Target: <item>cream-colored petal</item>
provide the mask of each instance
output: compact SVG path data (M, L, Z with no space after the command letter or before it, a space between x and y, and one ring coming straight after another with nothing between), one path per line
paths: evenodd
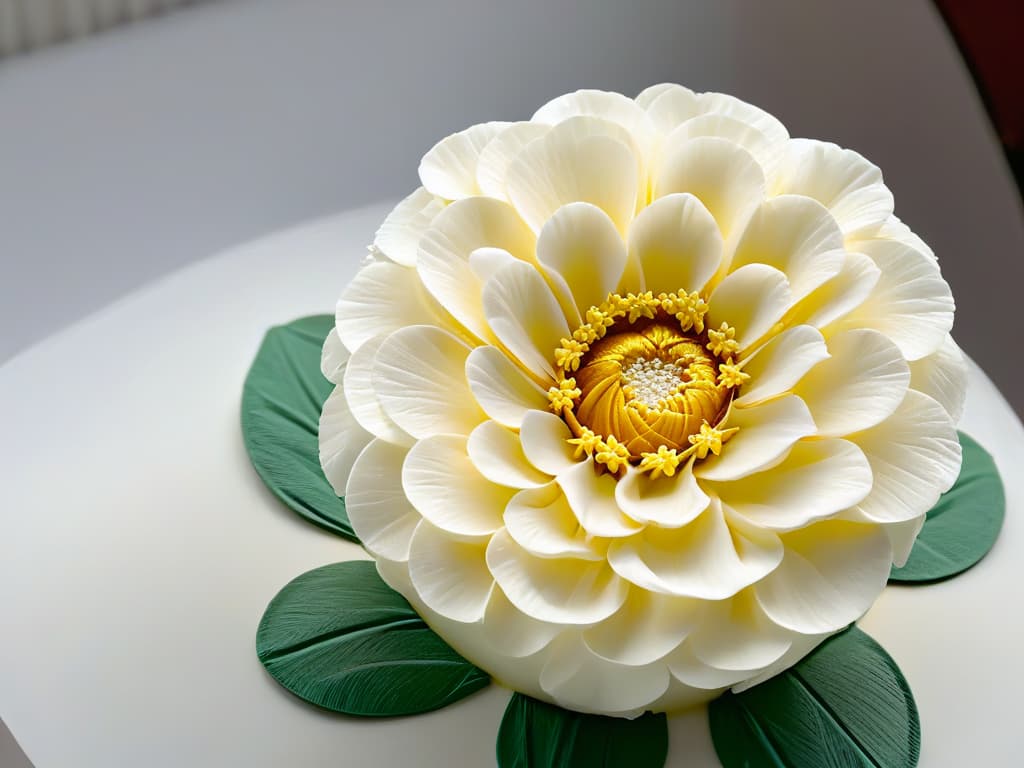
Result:
M480 247L471 252L468 259L470 268L482 285L503 267L517 259L505 249L489 247Z
M701 291L719 267L722 259L723 240L715 220L699 199L690 194L676 193L657 199L638 215L630 227L628 237L630 258L640 264L643 277L643 288L657 295L661 293Z
M374 261L362 268L344 290L336 306L336 327L338 335L350 352L356 351L360 345L372 338L411 325L425 324L436 325L442 322L443 311L426 291L414 269L383 261Z
M547 219L561 206L573 202L588 202L602 209L615 223L620 232L624 232L633 216L639 191L638 160L630 146L612 135L602 125L605 121L580 116L557 126L542 137L528 144L510 165L507 174L507 191L509 197L523 218L535 231L539 231Z
M560 295L565 315L577 323L590 307L600 304L617 288L626 266L627 254L625 245L614 224L601 209L588 203L569 203L558 209L543 226L537 239L537 259Z
M438 435L418 441L410 450L402 468L401 482L409 501L433 525L451 535L462 537L477 537L489 535L501 527L504 509L516 491L490 482L476 469L466 452L467 438L453 435Z
M550 477L534 468L525 457L519 437L516 433L495 421L488 420L477 426L469 436L466 447L469 458L480 473L491 482L514 489L535 488L546 484L550 481Z
M816 428L811 412L801 398L794 395L787 395L763 404L745 408L735 407L730 411L727 427L740 429L723 447L720 456L710 455L695 468L695 475L703 480L722 481L735 480L769 468L779 463L793 444L802 438L815 434Z
M409 546L414 530L423 517L409 502L399 481L408 448L376 438L365 447L356 460L345 490L346 510L350 521L361 543L372 555L398 562L406 562L409 557Z
M874 289L882 272L869 257L858 253L844 252L839 272L797 303L788 313L787 320L789 325L804 324L823 329L864 303Z
M848 247L856 250L858 242L866 240L891 240L905 244L934 260L936 256L931 247L926 243L904 223L897 216L890 216L883 224L879 230L870 236L847 237Z
M682 123L697 115L701 109L698 95L689 89L675 84L665 83L647 88L636 99L638 105L644 108L648 114L658 133L666 135Z
M909 246L893 241L874 240L858 243L858 250L872 258L881 270L881 275L875 288L867 299L840 321L841 327L868 327L877 329L891 338L900 348L907 360L914 361L934 352L943 342L953 323L954 302L948 285L942 278L936 261Z
M734 270L747 264L767 264L783 272L789 281L794 301L802 298L840 272L843 261L843 237L836 222L827 209L815 200L795 195L784 195L767 200L755 211L739 239L729 268Z
M605 619L620 608L628 593L628 585L613 572L605 562L568 558L540 558L532 555L515 542L506 530L501 530L491 539L487 549L487 563L495 579L509 599L518 609L538 620L561 624L588 625Z
M343 378L346 365L351 355L338 336L336 329L332 327L325 339L321 352L321 362L320 366L323 376L334 384L340 384Z
M665 150L653 175L653 197L658 198L674 193L690 193L697 197L715 218L723 237L728 238L734 229L742 225L764 198L765 180L761 167L750 154L730 141L714 137L699 137Z
M888 523L914 519L933 507L941 493L949 489L957 478L961 463L961 448L953 422L941 405L931 398L911 388L893 415L873 428L851 436L867 458L874 476L874 481L870 494L856 505L856 511L869 520Z
M533 466L546 474L554 476L569 470L581 462L574 454L574 447L567 442L573 435L562 419L545 410L528 411L523 417L520 430L520 438L524 454ZM584 458L583 463L590 462Z
M776 268L762 264L749 264L739 268L723 279L709 298L708 327L717 330L723 322L734 328L742 353L757 342L778 323L792 304L792 295L786 275Z
M855 237L876 232L893 212L893 196L883 183L881 170L856 152L830 143L807 139L793 139L785 143L772 177L769 181L769 195L795 194L813 198L827 208L838 223L844 235Z
M672 677L688 687L711 691L725 689L757 672L757 669L745 670L719 669L700 660L695 654L689 642L684 642L682 646L666 658Z
M910 364L911 379L909 384L912 388L932 397L946 410L954 424L958 423L963 413L967 384L968 370L964 354L948 334L935 352Z
M352 415L342 386L337 386L328 397L324 404L320 414L318 431L319 437L319 459L326 478L337 495L343 496L353 464L361 451L374 437L362 428Z
M526 145L550 131L549 125L530 121L523 121L511 124L492 139L481 151L477 165L477 181L479 188L483 194L507 201L506 179L508 167Z
M472 197L455 202L438 215L420 242L417 270L424 286L449 313L480 339L490 340L481 303L482 281L471 267L470 258L474 251L484 247L502 249L520 259L532 260L535 244L534 235L508 204L491 198Z
M779 334L758 350L746 361L743 370L752 378L740 389L740 396L734 400L734 406L745 407L787 392L816 364L828 358L829 354L823 337L817 329L807 325L798 325Z
M666 93L676 91L683 92L690 95L696 96L691 90L675 83L667 82L663 82L646 87L634 99L639 106L649 112L650 106L657 98Z
M547 410L548 402L546 392L529 378L501 350L491 346L476 347L466 359L465 372L470 390L483 411L494 420L508 427L519 428L526 413L532 410Z
M613 542L608 549L608 562L617 573L638 587L665 594L714 600L727 598L760 579L776 567L782 557L782 546L777 536L769 531L760 530L730 515L728 519L721 503L712 496L711 505L692 522L680 529L665 529L649 527L637 536Z
M788 132L782 123L772 115L760 108L731 95L713 92L707 92L699 95L698 102L701 113L707 113L727 117L749 125L767 138L772 145L780 144L788 138Z
M532 116L532 121L545 124L555 125L575 117L588 117L597 118L623 126L641 147L648 141L652 128L649 118L645 112L634 100L617 93L597 90L580 90L554 98L541 108Z
M828 341L829 359L817 364L793 389L808 405L820 435L839 437L874 426L893 413L903 399L910 381L910 370L898 347L881 333L867 328L836 333Z
M833 633L810 635L791 633L792 644L787 652L776 661L752 677L748 677L732 687L733 693L740 693L764 682L788 669L806 656Z
M832 515L863 500L872 489L872 470L859 446L845 440L827 438L800 442L795 445L785 460L771 469L734 481L722 483L706 483L706 490L719 494L724 503L755 524L776 530L791 530Z
M417 527L412 537L409 554L409 577L416 592L426 605L441 616L463 623L479 622L484 616L495 582L486 564L486 542L471 542L456 540L424 519Z
M639 589L632 589L624 605L613 615L584 632L583 639L588 648L597 655L610 661L631 666L640 666L654 662L676 649L686 636L701 620L702 601L654 593Z
M719 670L743 671L763 668L778 661L792 647L793 633L779 626L770 619L758 604L751 590L745 590L730 600L720 602L710 607L699 625L691 634L687 641L687 645L699 660Z
M542 379L554 380L554 350L560 347L560 340L570 336L569 326L556 298L536 268L524 262L509 263L500 269L484 285L482 297L483 311L492 332L523 366Z
M906 521L884 525L883 529L889 540L892 548L892 562L895 567L903 567L906 563L917 537L926 521L926 513Z
M377 231L374 240L374 245L384 256L404 266L414 266L416 262L419 242L433 220L444 208L444 201L432 194L421 186L400 202L388 215Z
M696 481L693 472L693 460L679 468L673 477L660 476L656 478L631 466L627 467L625 475L620 478L615 489L616 502L624 513L639 523L649 523L666 528L678 528L689 523L708 507L710 500Z
M419 166L419 177L424 187L435 195L450 200L455 200L478 194L480 190L477 184L477 162L484 147L510 125L504 122L490 122L476 125L442 139L427 152Z
M888 579L892 560L891 544L881 526L830 519L783 535L785 555L780 566L755 586L758 603L774 623L798 632L810 634L831 632L851 623L864 614L880 594Z
M536 620L520 611L510 601L499 586L495 585L486 608L482 625L482 630L491 647L504 656L515 658L522 658L533 655L544 649L563 629L560 625Z
M616 500L616 478L608 473L599 473L591 461L583 461L558 475L557 480L562 489L575 516L587 534L600 537L618 537L629 536L641 530L643 526L625 515Z
M756 128L750 124L722 114L704 113L695 116L681 123L665 137L662 151L666 153L696 138L709 137L724 139L745 150L764 168L771 167L778 152L778 144Z
M522 490L512 498L505 509L504 520L507 532L518 544L533 555L540 557L569 557L596 561L604 559L603 551L590 545L585 529L581 527L560 487L553 482L542 487Z
M418 439L443 433L468 435L486 416L478 406L469 388L464 371L470 349L450 333L432 326L412 326L396 331L386 338L376 354L372 376L372 386L386 415L404 431Z
M345 394L353 416L363 428L375 436L400 445L412 445L413 438L388 417L379 402L372 380L373 370L377 353L387 336L379 336L362 344L352 355L343 375Z

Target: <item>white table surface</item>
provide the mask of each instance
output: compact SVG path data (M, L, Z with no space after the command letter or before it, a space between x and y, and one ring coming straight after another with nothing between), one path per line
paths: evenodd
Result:
M495 686L449 709L420 718L365 722L326 714L299 702L270 679L254 655L254 632L264 607L277 590L298 574L323 564L362 556L358 547L303 522L269 494L248 464L237 417L242 382L265 329L298 316L331 310L338 289L352 274L385 206L358 210L243 246L174 274L58 334L0 369L0 455L4 456L5 510L0 519L0 596L5 626L0 635L0 710L37 768L362 765L481 766L492 764L496 732L509 693ZM916 694L924 731L923 767L1009 766L1019 753L1018 725L1024 619L1016 607L1024 574L1024 479L1017 466L1024 451L1024 429L984 375L973 368L964 427L994 453L1006 483L1009 515L993 553L961 578L928 587L888 588L862 624L896 658ZM670 766L693 768L716 766L703 715L672 719Z

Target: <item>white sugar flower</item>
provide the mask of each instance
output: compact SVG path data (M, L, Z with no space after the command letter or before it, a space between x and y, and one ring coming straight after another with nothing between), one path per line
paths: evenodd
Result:
M623 715L679 708L708 700L727 687L752 684L795 663L825 637L859 618L882 592L892 563L904 561L927 511L956 478L961 454L954 426L962 407L967 371L952 339L953 301L931 250L893 215L893 200L877 168L857 153L818 141L791 139L775 117L730 96L659 84L633 98L586 90L553 100L527 122L479 124L437 143L419 165L422 186L397 206L378 231L371 260L345 290L337 306L337 331L326 342L324 372L338 385L322 411L320 442L324 470L385 579L460 653L515 690L576 710Z

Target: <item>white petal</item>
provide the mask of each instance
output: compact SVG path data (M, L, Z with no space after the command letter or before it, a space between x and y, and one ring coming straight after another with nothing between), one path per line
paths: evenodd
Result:
M480 247L470 252L468 261L471 270L481 283L485 283L489 279L503 267L514 261L516 257L502 248L486 247Z
M387 416L380 404L373 386L372 376L376 355L387 336L379 336L362 344L352 356L343 374L345 394L353 416L365 430L376 436L397 444L410 446L414 439Z
M550 131L550 126L536 122L522 121L510 125L493 138L484 148L480 154L477 166L477 181L479 188L483 194L507 201L506 179L508 167L526 145Z
M748 264L729 274L717 287L709 299L708 328L718 329L723 321L736 329L736 339L739 343L742 351L753 345L778 323L792 303L791 291L786 276L779 270L763 264Z
M715 218L723 237L728 237L735 227L743 223L752 211L764 198L765 179L761 167L749 153L727 140L714 137L699 137L671 148L664 154L654 178L654 199L678 192L687 192L696 196Z
M564 624L586 625L605 619L620 608L628 593L628 586L605 563L572 558L539 558L531 555L516 543L506 531L501 530L491 539L487 549L487 563L494 577L511 602L520 610L538 620Z
M588 648L601 657L617 663L636 666L652 663L673 651L700 621L702 602L694 599L669 596L634 588L620 610L607 619L584 632L583 638Z
M325 339L321 352L321 371L324 377L335 384L340 384L343 378L345 366L349 359L350 355L337 333L336 328L332 327Z
M779 625L806 634L831 632L851 623L865 613L882 591L888 579L892 558L891 545L881 526L836 520L818 523L803 529L784 534L785 554L781 565L754 587L758 602L770 618Z
M420 239L427 230L431 222L445 207L443 201L420 186L411 194L400 202L387 216L375 235L374 246L389 259L405 266L415 266Z
M487 143L510 125L503 122L491 122L476 125L443 139L431 148L423 158L419 167L419 177L424 187L434 194L449 200L455 200L479 193L477 182L477 160Z
M439 308L424 288L415 269L377 260L362 268L343 292L336 306L336 319L338 335L350 352L356 351L360 345L372 338L410 325L439 324L441 315Z
M678 192L656 200L639 214L630 227L628 235L630 258L640 263L644 281L643 289L659 293L700 291L717 270L722 260L723 239L713 216L695 196Z
M881 171L857 152L841 148L834 144L807 139L793 139L786 143L779 157L774 176L769 183L769 194L796 194L813 198L827 208L838 223L844 235L856 236L877 231L893 211L893 196L883 183Z
M603 132L602 121L591 118L576 118L554 128L542 137L527 145L507 169L507 189L509 197L523 218L535 231L539 231L547 219L561 206L573 202L589 202L604 210L615 223L620 232L624 232L634 213L638 192L638 161L633 151L626 143ZM594 132L580 137L581 127L595 124Z
M464 371L469 348L446 331L430 326L412 326L392 333L382 344L376 355L372 377L372 385L387 416L415 439L445 433L465 435L486 418L470 392Z
M875 427L849 438L860 446L874 474L874 483L870 494L855 507L867 519L883 522L901 522L915 518L933 507L941 493L949 489L958 477L961 461L961 449L953 422L942 406L928 396L911 389L893 415Z
M827 341L831 357L815 366L799 383L793 391L808 404L819 434L829 436L842 436L874 426L892 414L903 399L910 381L910 369L895 344L879 332L867 329L857 329L836 334Z
M601 537L617 537L628 536L642 529L642 525L624 515L616 500L616 489L617 483L615 477L607 473L599 474L591 461L583 461L558 475L558 483L562 488L572 510L580 524L588 534Z
M968 370L963 353L948 334L935 352L910 364L911 377L910 384L912 388L930 396L941 404L949 415L954 424L958 423L963 412L967 384Z
M626 247L614 224L601 209L588 203L570 203L558 209L544 225L537 239L537 259L563 298L563 307L570 303L565 315L572 318L584 315L588 309L604 301L608 294L616 290L626 265L627 256Z
M712 497L711 505L692 522L680 529L664 529L649 527L640 535L614 542L609 546L608 561L617 573L639 587L660 593L713 600L729 597L769 573L783 557L781 543L775 534L761 530L731 516L727 521L721 502Z
M892 549L892 562L896 568L902 567L906 564L913 546L926 520L926 513L918 517L902 522L886 524L882 528L889 539Z
M467 357L465 369L469 387L480 406L491 418L506 426L519 428L526 413L532 410L547 410L548 400L545 391L525 375L505 354L495 347L484 346L475 348Z
M936 256L931 247L926 243L896 216L890 216L883 224L881 228L871 236L861 236L858 240L893 240L907 245L934 260ZM851 248L856 248L858 238L847 238L848 244Z
M851 442L830 438L798 442L784 461L769 470L726 483L708 483L726 504L755 524L777 530L793 529L834 514L861 501L872 488L872 472L867 460L859 448Z
M695 116L678 125L664 140L663 152L668 153L694 139L707 137L724 139L748 152L763 167L770 167L778 150L778 146L766 135L750 124L722 114L704 113Z
M404 563L409 558L409 545L414 529L423 518L409 502L400 484L402 468L408 449L376 438L365 447L356 460L345 491L346 510L350 521L361 543L373 556Z
M741 394L734 402L734 406L747 406L789 391L814 365L828 358L829 354L824 339L818 330L808 325L797 325L776 336L752 355L745 364L743 369L752 379L740 390Z
M524 366L539 377L554 379L554 350L560 347L560 340L571 335L563 312L544 279L534 267L524 262L507 264L485 283L482 298L483 310L490 328L497 337Z
M504 656L519 658L530 656L544 649L563 629L560 625L538 621L517 610L498 585L494 585L481 626L484 635L492 647Z
M751 592L747 590L737 595L733 599L711 606L687 641L687 645L699 660L719 670L731 671L742 671L762 668L779 660L791 647L793 634L772 622L758 605Z
M696 95L689 89L675 83L668 82L664 82L649 86L639 93L634 99L639 106L648 111L651 105L657 98L666 93L673 92L681 92L694 96Z
M789 650L781 657L753 677L749 677L734 685L731 690L735 693L740 693L764 682L788 669L807 655L824 640L834 633L807 635L791 633L792 644Z
M811 412L800 397L787 395L766 403L745 408L735 407L731 410L727 424L729 428L738 427L739 431L726 443L720 456L710 455L695 468L695 475L701 479L718 481L735 480L776 465L797 440L815 434L816 428Z
M766 264L782 271L788 278L795 302L840 272L843 261L843 238L838 226L828 210L812 199L793 195L785 195L765 201L754 213L739 239L730 266L732 271L746 264Z
M913 361L932 353L941 345L952 326L954 305L949 287L943 279L935 261L919 251L895 241L872 240L859 243L857 249L872 258L881 270L881 275L875 289L867 299L841 321L844 327L868 327L877 329L891 338L900 348L907 360Z
M409 555L409 577L416 592L427 606L440 615L458 622L473 623L483 618L494 583L486 562L486 546L484 542L469 542L457 540L423 520L413 533Z
M410 450L405 460L401 477L402 485L409 500L423 516L435 526L450 534L466 537L484 536L492 533L502 526L502 516L506 505L516 491L489 482L473 465L466 452L466 438L452 435L438 435L420 441Z
M846 252L843 256L839 272L801 300L790 310L787 320L791 324L805 324L820 328L824 328L852 311L863 303L874 289L882 273L873 260L863 254Z
M693 461L678 469L673 477L660 476L656 478L631 466L627 468L626 473L618 482L615 492L616 502L625 514L640 523L650 523L667 528L677 528L689 523L708 507L710 500L697 483L692 473Z
M651 130L649 118L641 107L633 100L618 93L595 90L580 90L554 98L543 106L533 115L532 120L536 122L554 125L575 117L593 117L617 124L625 128L641 145L645 142Z
M684 122L700 113L699 97L691 90L679 85L666 83L648 88L637 97L636 102L646 110L656 129L662 134L667 134Z
M320 414L318 431L319 437L319 459L326 478L337 495L343 496L353 464L360 453L373 437L361 427L351 414L342 386L337 386L328 397L324 404Z
M507 532L519 545L532 554L539 557L570 557L588 560L604 560L603 553L588 543L586 534L577 521L561 488L555 482L543 487L524 490L516 494L505 508L504 520Z
M788 132L780 121L768 112L731 95L713 92L708 92L698 95L698 101L701 112L727 117L747 124L765 136L771 144L778 144L788 139Z
M574 458L574 449L567 441L572 437L572 433L562 419L545 410L528 411L523 417L520 432L521 443L527 459L538 469L551 476L567 471L578 464L581 460Z
M686 642L666 659L672 676L686 686L706 690L724 689L749 677L756 670L743 670L721 669L706 663L699 659L692 650L690 643Z
M420 243L417 270L424 286L448 312L480 339L489 340L490 335L487 328L481 303L482 281L471 268L470 259L472 252L484 247L502 249L521 259L532 260L535 243L533 234L508 204L491 198L473 197L455 202L438 215Z
M496 484L516 489L533 488L544 485L550 481L550 477L540 472L531 465L526 458L518 434L494 421L482 422L469 436L466 447L469 458L480 473L486 478Z

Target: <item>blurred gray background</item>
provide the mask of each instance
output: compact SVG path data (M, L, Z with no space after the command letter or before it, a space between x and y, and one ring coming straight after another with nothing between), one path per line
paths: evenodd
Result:
M955 334L964 349L988 371L1020 414L1024 412L1024 390L1015 384L1019 355L1008 344L1022 332L1020 287L1024 282L1024 223L1018 193L966 68L935 9L927 0L775 0L651 0L351 3L322 0L225 0L194 5L80 40L0 58L0 365L23 349L157 277L232 245L308 219L409 192L421 154L441 136L484 119L525 119L547 98L588 86L630 93L664 80L736 94L778 115L794 135L822 138L856 149L881 166L897 200L897 214L934 247L959 304ZM76 0L0 0L0 55L63 35L18 29L11 7L47 2L72 8ZM174 0L97 0L106 22L77 29L84 33L176 4ZM0 767L25 765L0 726Z

